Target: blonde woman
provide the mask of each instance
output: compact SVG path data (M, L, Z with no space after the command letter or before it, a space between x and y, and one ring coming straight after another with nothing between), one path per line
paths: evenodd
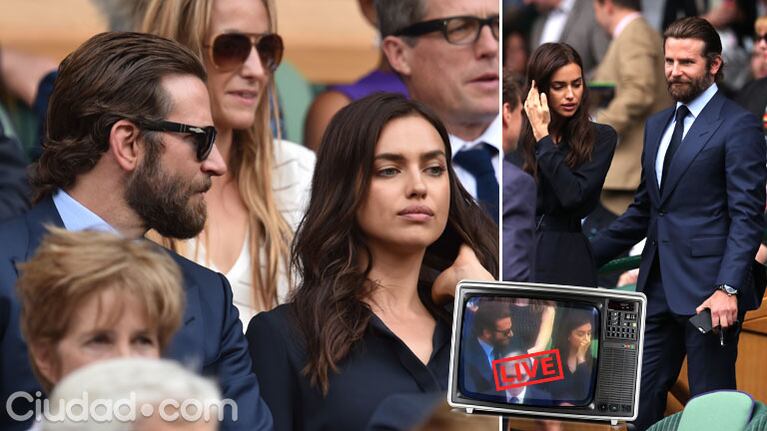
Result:
M208 219L205 229L198 237L183 245L163 241L195 261L225 274L232 285L234 301L245 327L254 313L270 309L284 301L291 284L287 266L292 235L302 216L308 196L315 158L313 152L296 144L273 138L269 120L275 110L274 71L282 59L283 47L281 38L276 34L274 9L269 0L150 0L140 30L175 39L198 53L208 72L208 86L214 123L218 131L216 144L228 166L227 174L213 180L212 188L206 195Z

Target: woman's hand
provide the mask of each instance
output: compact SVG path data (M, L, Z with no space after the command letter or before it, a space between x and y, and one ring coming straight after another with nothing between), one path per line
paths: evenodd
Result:
M455 297L455 290L458 282L464 279L491 281L495 281L495 278L482 266L473 250L468 246L463 244L460 248L457 256L452 265L444 270L435 280L432 286L432 298L435 303L439 304L447 302Z
M535 81L532 81L532 85L524 104L524 108L532 128L535 139L538 141L549 135L549 125L551 121L550 113L547 101L547 97L545 93L538 93Z
M577 354L577 361L579 364L585 362L586 358L586 353L590 347L591 341L591 336L587 336L582 338L578 347Z

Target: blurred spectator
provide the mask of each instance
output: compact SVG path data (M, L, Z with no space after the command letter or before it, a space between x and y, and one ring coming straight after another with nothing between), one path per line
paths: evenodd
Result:
M767 77L756 78L745 86L738 94L735 99L739 104L762 120L763 128L767 134ZM754 23L755 41L753 56L759 58L762 64L767 64L767 16L761 16Z
M33 161L37 159L42 151L42 146L45 136L45 125L47 114L48 100L53 89L53 85L56 75L57 62L42 56L22 52L8 46L3 46L0 50L0 81L7 92L31 109L37 122L37 135L35 140L31 142L20 142L26 158Z
M645 120L652 114L671 105L664 74L664 61L661 36L650 27L640 13L640 0L594 0L594 7L598 24L612 39L607 53L594 74L594 81L614 85L615 95L607 107L596 113L595 122L611 125L618 134L618 144L603 187L601 203L612 214L612 218L605 220L605 226L625 211L633 200L634 194L640 182L644 127Z
M391 65L402 77L412 97L426 104L437 113L449 131L455 172L466 190L477 199L495 221L499 219L499 186L501 151L501 123L498 110L499 77L498 72L499 50L499 25L498 2L491 0L460 0L449 2L438 0L378 0L376 3L381 34L384 38L383 48Z
M557 42L563 42L572 46L578 53L582 59L584 76L588 81L593 70L599 63L606 53L609 42L607 35L600 29L596 22L593 7L593 0L530 0L537 8L541 14L535 21L530 38L531 48L535 49L544 43Z
M29 206L29 187L26 172L26 161L19 142L11 138L6 134L2 122L0 122L0 222L6 220L22 213Z
M503 21L503 49L502 58L503 66L510 71L514 79L524 80L528 60L530 51L529 35L531 31L533 22L538 15L537 9L531 3L522 7L516 8L504 9Z
M353 101L359 99L375 92L393 92L407 95L407 89L397 73L393 71L382 51L380 51L378 64L376 68L354 83L346 85L331 85L323 92L316 96L307 113L304 136L304 145L316 151L328 123L336 112ZM366 20L378 30L374 0L358 0L359 7Z
M535 300L530 300L523 298L518 298L510 304L511 315L515 323L515 334L518 347L528 353L534 353L542 351L548 347L551 340L556 311L553 303L549 301Z
M57 386L50 398L50 414L56 419L44 422L42 431L216 431L218 427L218 417L222 403L220 392L212 382L195 374L173 361L142 358L125 358L109 360L85 367L71 374ZM87 400L85 416L80 416L75 408L66 409L61 407ZM131 410L124 411L127 417L116 413L119 407ZM105 409L96 409L97 405Z
M757 47L759 40L752 51L750 68L751 72L751 76L754 80L758 80L762 78L767 77L767 57L763 51ZM744 87L741 92L746 88Z
M44 56L23 52L8 46L3 46L0 50L0 82L6 91L31 109L38 126L36 139L32 142L20 141L24 152L31 161L36 161L42 152L42 144L45 138L45 126L47 115L48 101L53 90L58 64L51 59ZM97 6L108 20L109 28L115 31L130 31L136 28L142 17L148 0L92 0L93 4Z
M502 258L503 279L509 281L528 281L534 253L534 224L536 200L536 185L534 180L531 176L509 161L503 159L503 254ZM512 78L510 73L504 68L503 73L502 102L503 142L504 153L508 153L516 149L522 122L521 88Z

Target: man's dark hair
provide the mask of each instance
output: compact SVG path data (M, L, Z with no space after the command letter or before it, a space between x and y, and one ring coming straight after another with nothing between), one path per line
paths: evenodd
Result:
M635 11L641 11L641 0L612 0L612 3L617 6ZM605 0L598 0L600 4L604 4Z
M36 202L60 188L65 189L73 185L78 176L91 170L107 150L111 127L121 119L128 119L140 126L143 120L155 121L163 119L172 109L170 97L161 86L161 78L170 75L193 75L205 81L207 77L204 67L191 50L171 40L150 34L129 32L106 32L94 36L65 58L59 68L49 106L43 152L35 166L31 181L36 190ZM160 146L161 142L149 132L142 132L147 146Z
M422 20L425 15L426 3L427 0L375 0L375 5L377 14L379 31L382 37L389 36L406 27Z
M717 57L721 59L722 47L721 39L713 26L705 19L698 17L686 17L678 20L669 25L664 34L664 49L667 38L684 39L695 39L703 41L704 45L702 54L706 59L706 65L708 69ZM718 83L723 77L724 63L722 59L722 65L714 78Z
M502 85L502 104L509 104L509 108L512 112L518 107L521 102L521 89L510 72L505 68L503 68Z
M474 332L476 336L481 335L484 330L497 331L496 322L502 319L511 317L510 306L508 303L499 302L490 300L492 301L481 301L478 305L474 321Z

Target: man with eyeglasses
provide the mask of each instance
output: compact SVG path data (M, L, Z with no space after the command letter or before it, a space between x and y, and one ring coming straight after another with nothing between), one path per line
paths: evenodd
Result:
M49 105L47 131L43 152L32 174L32 184L36 190L35 207L0 226L0 400L8 400L14 393L16 402L0 406L0 430L28 430L34 412L32 403L40 386L33 375L19 327L20 306L13 289L19 274L15 266L33 256L48 224L75 231L89 229L103 230L140 241L150 228L164 236L181 239L196 236L206 223L205 192L210 188L212 176L221 176L227 169L216 147L205 70L195 54L180 44L161 37L138 33L103 33L92 37L62 62ZM259 394L257 379L252 373L248 349L229 284L223 276L169 252L183 274L186 306L182 326L173 339L167 353L170 357L217 379L224 398L235 401L237 409L226 408L221 429L272 430L272 416Z
M498 217L500 156L502 151L500 118L498 114L499 90L499 17L498 2L493 0L376 0L379 29L383 37L383 49L391 65L401 76L413 98L426 104L436 112L447 128L450 136L455 171L464 186L497 223Z

